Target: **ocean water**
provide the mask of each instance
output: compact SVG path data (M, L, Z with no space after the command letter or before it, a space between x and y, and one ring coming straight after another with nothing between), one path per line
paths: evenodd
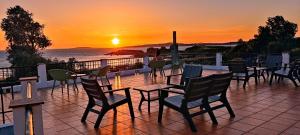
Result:
M69 58L76 58L76 60L81 61L107 59L126 58L133 57L129 55L105 55L105 54L115 51L123 49L132 50L141 50L145 52L149 47L127 47L129 48L113 49L93 48L82 48L62 49L51 49L43 51L43 56L47 58L53 59L57 58L55 59L61 60L68 61ZM7 59L7 55L4 51L0 51L0 67L9 67L10 65L10 63L5 59ZM179 50L183 50L191 46L179 46ZM159 47L155 47L153 48L157 48Z

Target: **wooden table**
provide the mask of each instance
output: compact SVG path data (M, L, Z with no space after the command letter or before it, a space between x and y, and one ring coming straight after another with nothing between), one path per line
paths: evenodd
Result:
M256 79L256 83L258 78L259 80L261 76L262 76L265 81L266 79L264 75L264 73L267 69L267 67L258 67L254 66L256 67L249 67L247 68L251 71L254 71Z
M76 81L78 77L88 76L86 75L88 74L72 74L71 76L73 80L73 88L76 88L78 93L78 90L79 92Z
M144 101L147 101L148 103L148 113L150 113L150 102L153 101L158 100L160 96L160 91L159 91L160 89L169 88L173 87L173 85L159 84L155 84L151 85L147 85L139 87L134 87L133 90L136 90L140 92L141 96L141 98L138 109L141 110L141 106ZM150 93L152 92L158 92L158 95L153 97L150 97ZM144 93L147 93L147 97L146 99Z

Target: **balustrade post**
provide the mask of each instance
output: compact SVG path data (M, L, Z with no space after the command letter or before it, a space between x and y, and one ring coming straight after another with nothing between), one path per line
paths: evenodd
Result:
M218 67L222 66L222 53L218 52L217 54L216 52L216 66Z
M37 67L38 75L38 81L40 85L40 87L48 86L47 85L47 75L46 64L42 63L40 63L40 65L39 63Z
M143 59L143 70L144 72L148 70L149 68L148 64L149 66L149 60L150 62L149 57L150 56L145 56Z
M103 67L108 66L107 59L101 59L101 67Z

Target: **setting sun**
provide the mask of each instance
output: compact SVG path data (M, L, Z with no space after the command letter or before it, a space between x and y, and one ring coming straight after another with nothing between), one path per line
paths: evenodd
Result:
M119 39L115 37L115 38L112 39L112 44L114 45L118 45L120 41Z

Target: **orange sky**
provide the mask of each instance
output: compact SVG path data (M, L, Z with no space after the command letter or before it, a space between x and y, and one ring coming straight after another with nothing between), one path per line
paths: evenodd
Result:
M163 43L172 41L172 31L176 29L178 37L178 42L190 43L195 42L219 42L236 41L240 38L246 40L253 37L257 31L257 27L265 24L267 17L278 15L282 15L288 20L296 23L300 25L300 0L111 0L107 1L93 0L86 1L78 0L44 0L40 1L36 0L0 0L0 18L5 18L5 13L7 8L15 5L19 5L28 10L34 14L34 19L45 25L45 33L54 44L49 48L93 47L102 48L111 47L115 47L110 41L117 36L120 40L120 46L124 46L153 43ZM0 50L5 49L7 43L4 38L4 33L0 30ZM296 36L300 36L299 31Z

